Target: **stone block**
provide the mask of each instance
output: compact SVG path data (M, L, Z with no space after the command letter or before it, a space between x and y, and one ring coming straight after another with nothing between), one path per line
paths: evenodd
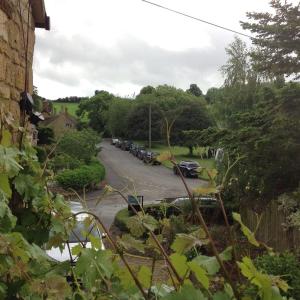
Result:
M11 92L10 98L12 99L10 100L16 101L18 101L16 102L20 101L20 91L14 88L11 88L10 92Z
M8 24L9 40L9 43L11 47L11 48L19 50L24 43L21 33L18 26L15 22L11 21L10 21L6 24Z
M25 78L25 72L24 68L23 68L19 66L15 65L15 85L17 89L24 90Z
M19 102L15 101L11 100L13 101L10 101L9 106L9 110L12 114L14 119L17 120L21 119L20 118L20 109Z
M6 84L3 82L1 82L0 85L0 98L5 99L10 99L10 87Z
M1 37L4 41L8 42L8 30L7 23L8 19L5 13L1 10L0 11L0 39Z
M5 55L0 53L0 81L4 81L6 77L6 72L7 60Z

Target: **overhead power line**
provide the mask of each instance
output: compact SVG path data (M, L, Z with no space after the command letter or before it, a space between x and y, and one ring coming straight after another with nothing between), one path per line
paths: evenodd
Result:
M166 7L150 1L144 0L140 0L142 1L149 4L166 10L183 16L187 17L200 22L216 27L233 33L253 39L252 38L251 36L223 26L207 21L204 20L196 17L194 17L185 13Z

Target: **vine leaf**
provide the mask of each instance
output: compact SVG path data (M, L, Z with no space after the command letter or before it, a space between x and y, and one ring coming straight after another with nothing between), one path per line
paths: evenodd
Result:
M170 256L170 259L175 268L179 275L179 276L183 277L189 275L187 274L189 269L187 263L187 258L183 255L177 254L179 253L175 253Z
M241 262L237 262L240 269L242 273L245 277L249 279L249 281L255 285L259 288L259 293L262 299L266 300L281 299L279 288L286 292L289 287L288 284L277 276L271 276L267 274L264 274L258 271L249 257L244 257Z
M257 247L259 247L259 244L255 237L254 233L242 222L240 214L233 212L233 219L239 223L241 227L241 230L251 244Z
M14 148L10 148L4 147L0 144L0 172L2 173L4 172L11 178L17 175L21 169L23 169L21 165L17 162L17 158L19 154L21 154L22 153L18 150Z
M172 245L171 249L180 254L181 254L185 253L191 249L196 246L200 246L204 244L207 244L207 241L203 239L206 237L205 232L201 228L195 232L191 234L187 234L181 233L182 234L177 234L175 240Z
M209 279L205 270L195 262L193 261L189 262L188 261L188 265L191 270L195 275L197 279L202 285L205 289L208 289L209 287Z
M150 287L151 283L151 271L149 267L145 266L141 266L141 267L137 275L138 280L140 281L143 287L148 289Z
M145 251L145 246L141 240L138 240L133 237L129 234L124 234L121 239L118 239L118 243L127 250L133 249L133 248L137 250L141 253L144 253Z
M192 300L207 300L207 299L200 290L191 285L185 284L185 286L184 284L179 292L173 292L171 293L167 296L161 299L166 300L181 300L185 299Z
M145 228L142 223L139 216L134 216L127 219L126 225L130 232L134 237L141 237L145 232L146 231Z
M151 231L153 231L158 228L159 224L159 223L153 216L149 215L145 215L143 216L142 217L142 223L144 227Z
M7 174L0 174L0 188L5 194L7 198L10 198L12 194L12 191L10 186L9 179Z
M194 261L198 264L206 269L209 275L213 275L217 273L219 271L220 267L220 266L215 256L211 256L199 255L192 261ZM224 261L228 261L232 259L232 254L231 256L232 248L233 247L228 247L221 253L220 254L220 258Z

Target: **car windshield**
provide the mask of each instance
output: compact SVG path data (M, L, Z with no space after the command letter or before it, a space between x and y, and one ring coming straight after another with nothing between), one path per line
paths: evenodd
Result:
M88 227L87 228L83 222L77 222L76 226L73 229L70 234L68 240L68 242L73 243L85 242L89 242L88 234L98 238L101 238L96 226L93 224Z

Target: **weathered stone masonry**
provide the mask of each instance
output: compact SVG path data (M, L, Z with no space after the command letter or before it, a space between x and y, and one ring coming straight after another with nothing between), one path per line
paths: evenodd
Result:
M20 100L20 93L26 90L25 85L26 49L28 48L27 57L28 86L28 92L32 95L33 87L32 65L35 39L35 28L38 27L49 29L49 19L46 15L43 0L0 0L0 104L4 104L6 109L10 111L14 116L15 120L19 120L20 114L19 102ZM27 46L27 31L28 33L28 47ZM28 21L28 9L29 11L29 24Z

